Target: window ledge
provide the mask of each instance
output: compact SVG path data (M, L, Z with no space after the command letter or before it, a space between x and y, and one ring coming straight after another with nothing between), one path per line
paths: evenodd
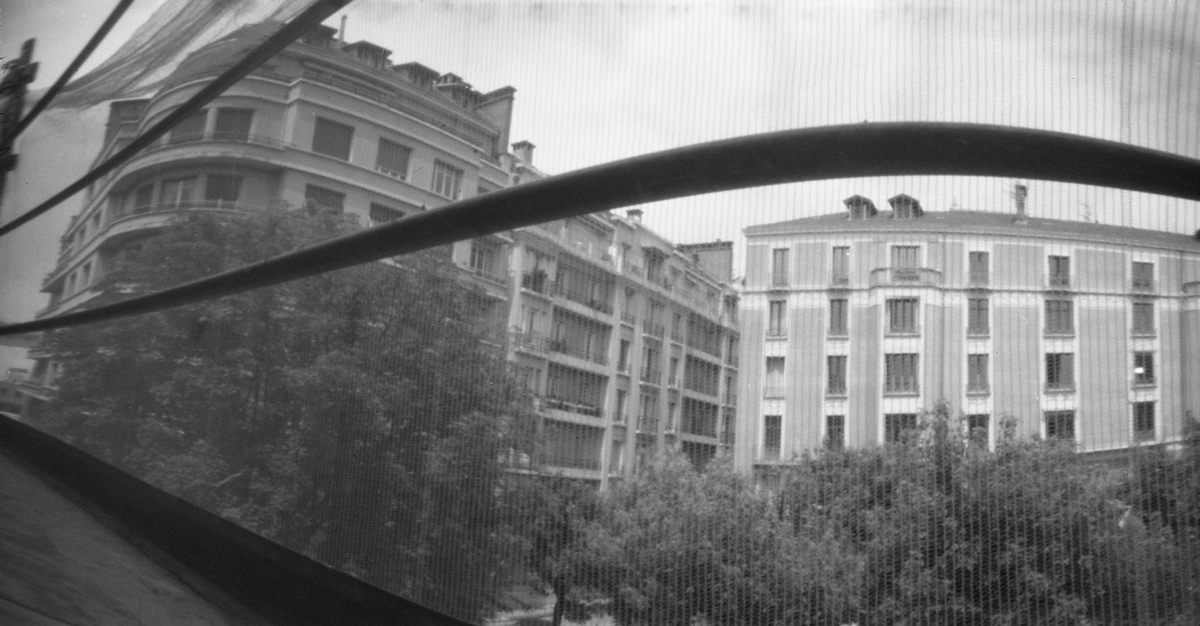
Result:
M1132 383L1132 388L1137 389L1151 389L1157 387L1157 381L1151 380L1152 381L1136 382Z
M1073 385L1068 387L1045 387L1044 389L1045 393L1054 394L1068 394L1075 393L1076 389Z
M766 339L769 340L786 340L788 335L784 334L767 334Z
M1074 331L1070 331L1068 332L1048 332L1044 333L1045 338L1050 339L1072 339L1076 336Z
M1152 339L1157 337L1156 331L1135 331L1131 333L1132 337L1136 338L1147 339Z
M968 330L967 335L968 339L985 339L990 338L990 331L972 331Z
M847 392L843 390L844 391L827 391L825 395L827 398L838 399L843 399L847 398Z
M827 335L827 339L832 340L849 340L849 334L847 333L839 334L835 334L831 333Z
M990 395L990 388L984 388L982 389L967 389L967 396L986 396Z
M919 331L888 331L885 333L885 337L890 337L913 338L921 336Z
M913 390L895 391L885 390L882 394L886 397L916 397L920 395L920 390Z

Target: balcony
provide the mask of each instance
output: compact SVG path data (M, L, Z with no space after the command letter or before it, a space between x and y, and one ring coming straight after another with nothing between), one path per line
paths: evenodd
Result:
M656 416L640 415L637 421L636 430L638 434L657 434L658 428L658 420Z
M654 323L649 320L643 320L643 329L645 333L655 337L661 338L664 337L665 331L664 325L660 323Z
M560 296L600 312L611 315L613 311L611 297L601 297L592 295L590 288L572 288L561 282L555 282L550 284L550 294L556 296Z
M563 354L592 362L601 365L608 365L608 360L607 355L599 352L592 352L563 340L550 340L547 345L549 352Z
M659 385L662 377L662 373L661 370L653 368L643 368L641 372L640 380L645 383L655 385Z
M523 272L522 279L521 288L540 294L547 294L549 284L546 272L541 270L535 270L531 272Z
M467 268L472 274L485 281L502 286L507 286L508 282L507 275L493 267L479 266Z
M601 417L602 411L600 407L592 404L579 401L560 398L546 397L543 404L546 409L551 409L569 412L592 417Z
M887 286L935 287L942 285L942 276L940 271L927 268L898 268L887 267L873 269L870 275L870 287Z
M515 331L511 334L514 347L519 350L543 355L550 351L550 338L540 333L520 331Z

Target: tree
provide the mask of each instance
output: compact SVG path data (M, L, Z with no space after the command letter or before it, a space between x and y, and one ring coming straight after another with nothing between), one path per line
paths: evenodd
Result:
M203 303L56 333L55 350L65 364L60 393L47 410L47 427L77 445L284 544L423 603L469 620L485 616L499 592L500 572L517 558L515 539L506 533L502 497L508 477L502 459L511 448L528 448L532 430L531 403L509 376L506 363L484 341L484 297L461 281L442 250L419 253ZM188 215L128 251L104 281L110 297L159 289L264 259L359 228L352 216L318 210L275 207L238 216Z

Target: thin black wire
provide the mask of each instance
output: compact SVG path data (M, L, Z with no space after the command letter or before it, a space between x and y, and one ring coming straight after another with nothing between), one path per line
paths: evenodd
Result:
M766 133L694 145L604 164L477 196L234 270L114 304L23 323L0 326L0 336L53 329L140 314L247 291L471 238L614 208L714 192L785 183L839 178L899 175L980 175L1048 180L1132 190L1200 201L1200 161L1151 149L1065 133L979 124L907 122L851 124Z
M88 58L95 49L111 30L133 2L133 0L121 0L109 15L89 41L57 80L22 119L17 124L10 139L15 140L34 120L42 112Z
M352 0L316 0L313 4L268 38L240 61L218 77L161 120L107 160L49 199L0 227L0 238L61 203L124 163L150 144L170 131L173 127L252 72L256 68L292 43L302 35L348 4Z

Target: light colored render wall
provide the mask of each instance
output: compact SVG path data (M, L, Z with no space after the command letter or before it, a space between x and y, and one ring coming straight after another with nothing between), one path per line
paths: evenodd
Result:
M785 395L786 414L784 431L787 439L782 451L785 458L819 446L824 391L823 376L825 312L818 298L807 298L789 312L791 323L785 373L787 381Z
M1046 283L1047 264L1042 246L1003 243L995 245L993 249L993 270L991 277L993 285L998 288L1039 288Z
M802 287L821 287L829 284L830 246L824 242L802 242L796 246L794 253L796 258L794 265L795 285Z
M1042 392L1041 369L1040 363L1043 358L1040 348L1039 336L1041 331L1040 308L1033 306L1002 304L994 307L993 325L994 341L993 394L996 420L1010 415L1018 420L1017 436L1040 434L1040 418L1039 399Z
M738 382L739 389L738 424L735 446L735 464L739 469L748 471L756 458L758 447L762 437L761 382L764 366L763 341L766 319L765 300L755 297L740 313L742 332L740 344L740 364Z
M1074 257L1076 265L1077 288L1107 292L1123 292L1128 289L1129 281L1128 276L1131 270L1127 254L1120 252L1077 248Z
M851 322L854 334L848 361L848 389L849 413L846 417L846 447L860 447L878 444L880 440L877 426L879 410L879 395L881 386L880 359L880 305L852 308L853 318Z
M769 272L770 246L765 244L752 244L747 246L746 263L746 290L757 290L766 288L768 280L767 273Z
M1097 300L1079 303L1079 352L1076 356L1076 387L1079 403L1077 440L1084 450L1126 445L1130 442L1130 408L1128 400L1128 349L1126 341L1127 328L1124 308L1096 306L1108 302Z
M957 416L961 407L961 397L965 388L964 374L966 357L965 348L964 311L960 305L926 304L925 313L927 321L924 332L924 365L923 399L926 407L932 409L941 399L947 402L952 416Z
M1185 318L1179 308L1164 306L1165 302L1160 301L1156 308L1156 321L1161 349L1156 360L1158 384L1160 392L1160 400L1157 407L1156 418L1160 422L1159 433L1163 438L1169 439L1181 436L1183 427L1185 411L1185 388L1200 386L1200 381L1193 380L1189 382L1182 376L1183 372L1188 371L1183 362L1189 355L1185 341L1183 325ZM1190 351L1191 359L1196 357L1195 351Z

